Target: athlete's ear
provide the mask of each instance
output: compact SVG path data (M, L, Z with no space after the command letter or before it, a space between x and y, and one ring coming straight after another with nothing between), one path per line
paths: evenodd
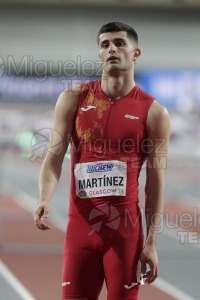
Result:
M141 50L139 48L135 48L134 51L133 56L133 60L135 63L141 54Z

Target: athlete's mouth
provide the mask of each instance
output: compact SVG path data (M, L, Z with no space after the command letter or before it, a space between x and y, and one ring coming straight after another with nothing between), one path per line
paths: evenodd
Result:
M120 59L116 56L111 56L106 60L109 61L117 60Z

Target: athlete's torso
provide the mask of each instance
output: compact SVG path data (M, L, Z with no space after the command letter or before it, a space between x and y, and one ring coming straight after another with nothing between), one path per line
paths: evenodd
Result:
M70 206L82 207L88 204L97 205L110 201L118 206L128 205L132 203L138 202L138 179L141 168L146 156L145 144L146 134L146 122L148 111L154 99L136 85L126 96L116 100L112 100L101 90L101 80L95 80L83 85L81 90L72 138L71 157L71 173ZM103 163L104 161L108 162L113 161L125 162L127 170L126 187L126 196L108 196L102 197L101 193L95 192L92 198L87 198L86 193L82 193L76 194L76 190L74 174L74 167L78 164L82 164L92 162L96 162ZM102 180L100 183L102 188L109 189L109 183ZM109 167L101 165L105 170L109 171ZM95 168L98 172L99 165Z

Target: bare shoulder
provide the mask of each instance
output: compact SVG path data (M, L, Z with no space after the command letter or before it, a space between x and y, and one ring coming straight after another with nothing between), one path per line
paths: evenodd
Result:
M66 90L61 93L58 98L57 103L56 101L55 111L59 112L63 114L71 112L69 113L71 113L74 111L76 111L79 99L80 89L80 87L76 87L76 88L70 90Z
M165 127L166 128L170 128L170 119L169 114L166 108L158 103L155 99L151 106L148 113L146 125L148 130L149 129L152 130L161 128Z

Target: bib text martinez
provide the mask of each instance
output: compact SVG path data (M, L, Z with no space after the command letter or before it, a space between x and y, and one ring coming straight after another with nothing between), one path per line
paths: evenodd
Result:
M123 186L123 182L124 178L123 176L108 176L104 175L103 177L87 179L80 180L78 181L79 185L79 189L96 188L100 187L117 186Z

